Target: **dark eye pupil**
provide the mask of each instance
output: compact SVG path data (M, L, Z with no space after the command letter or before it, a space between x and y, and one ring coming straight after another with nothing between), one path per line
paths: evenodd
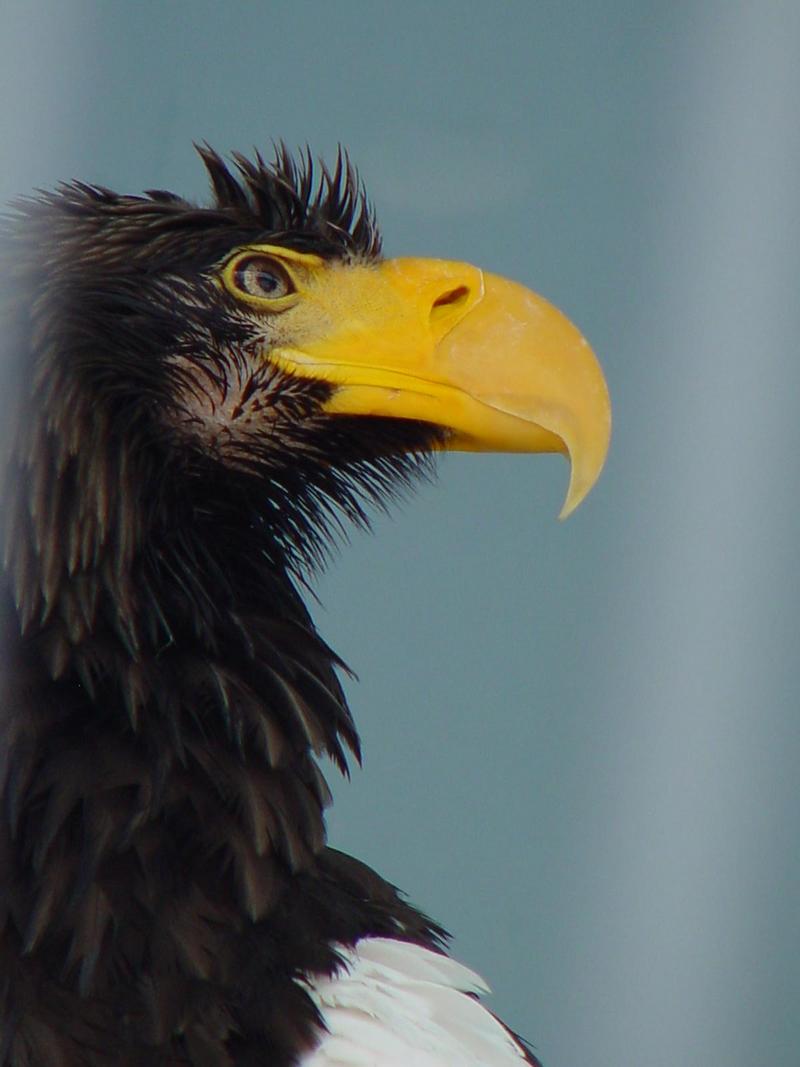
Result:
M241 291L251 296L276 299L293 292L294 288L288 275L278 263L263 257L255 257L242 260L235 269L234 279L236 287Z
M265 295L271 295L280 288L280 282L274 275L263 270L253 271L255 280L257 285Z

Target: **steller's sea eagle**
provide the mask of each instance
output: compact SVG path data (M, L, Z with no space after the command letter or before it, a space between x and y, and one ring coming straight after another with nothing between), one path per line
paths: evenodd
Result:
M599 475L608 444L611 414L603 376L587 343L559 311L525 288L460 262L382 258L377 225L346 155L330 170L279 149L273 162L234 156L231 163L202 146L214 200L204 208L163 190L132 197L76 181L19 203L2 227L2 342L8 357L2 388L3 688L0 713L0 1067L462 1067L536 1064L533 1054L479 1002L482 979L444 954L445 932L366 865L327 846L323 814L330 797L316 760L325 755L343 770L360 743L336 672L344 666L318 634L300 595L341 521L365 522L365 506L384 502L423 471L439 449L562 452L572 462L565 514L583 498Z

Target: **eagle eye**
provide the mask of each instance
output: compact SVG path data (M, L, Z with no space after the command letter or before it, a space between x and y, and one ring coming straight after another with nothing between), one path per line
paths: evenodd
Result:
M230 274L231 287L240 294L260 300L274 301L293 294L296 289L286 269L274 258L261 254L253 254L244 256L236 261Z

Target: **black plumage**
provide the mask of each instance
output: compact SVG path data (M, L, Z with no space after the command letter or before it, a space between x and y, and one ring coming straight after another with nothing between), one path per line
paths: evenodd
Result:
M3 393L3 688L0 712L0 1064L27 1067L290 1064L317 1039L317 1010L294 979L301 973L330 973L337 963L335 943L349 945L365 934L385 934L437 949L445 933L366 866L326 846L323 813L330 796L315 759L326 754L343 770L360 748L337 674L344 667L319 636L299 594L333 533L428 471L430 450L446 431L420 422L326 416L322 407L331 387L253 360L252 323L213 279L218 264L237 246L266 241L333 260L377 260L381 246L375 221L346 157L316 175L309 156L297 165L283 148L271 164L236 156L234 169L202 147L216 200L206 209L159 190L134 198L76 182L19 204L3 228L3 342L9 362Z

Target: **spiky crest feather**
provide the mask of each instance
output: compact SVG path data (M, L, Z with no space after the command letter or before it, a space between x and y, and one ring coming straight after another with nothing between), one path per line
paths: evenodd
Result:
M207 145L197 146L209 174L219 210L229 212L253 226L261 226L275 235L295 238L311 232L316 251L328 244L340 255L342 250L370 258L380 255L381 241L375 217L357 173L346 152L340 146L333 171L320 161L316 168L308 148L297 161L284 143L276 145L275 159L268 164L257 151L253 160L235 152L233 157L239 177L235 177L223 159Z

